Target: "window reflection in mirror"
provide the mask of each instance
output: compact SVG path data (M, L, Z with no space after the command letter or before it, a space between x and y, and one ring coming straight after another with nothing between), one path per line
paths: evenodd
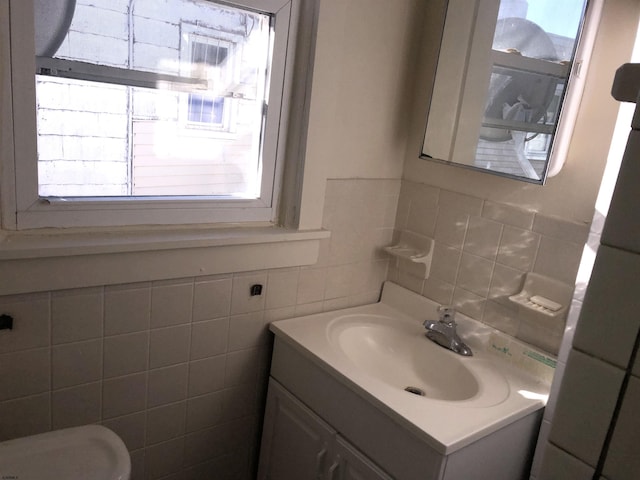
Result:
M450 162L536 183L543 183L547 175L558 173L557 165L549 169L550 160L561 164L563 158L553 158L566 155L566 145L559 149L557 143L568 142L572 121L567 119L568 126L558 127L577 110L576 100L581 96L577 66L582 64L585 52L577 49L587 10L587 0L476 0L470 10L468 0L449 0L432 99L421 156ZM573 95L574 99L568 109L566 100Z

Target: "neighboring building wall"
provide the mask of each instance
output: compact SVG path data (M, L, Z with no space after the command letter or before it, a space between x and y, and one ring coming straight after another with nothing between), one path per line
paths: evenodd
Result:
M53 78L40 83L37 90L38 112L38 169L41 196L55 195L62 184L67 195L127 195L129 176L128 151L129 125L127 113L128 96L127 88L115 86L97 87L89 83L70 82Z
M152 121L134 121L133 129L132 195L222 195L246 191L246 184L254 179L257 169L253 160L258 157L258 152L253 150L251 134L240 135L235 139L228 141L214 139L196 129L186 129L181 125ZM248 152L254 152L255 156L247 155ZM210 152L215 152L213 159Z
M515 337L520 338L556 355L564 330L564 317L542 326L523 320L523 315L508 297L521 292L526 272L534 272L573 286L588 231L587 225L541 215L537 213L426 185L403 180L396 229L407 230L435 239L434 252L430 275L427 279L420 278L405 263L391 270L389 278L412 290L443 304L450 304L463 313Z
M376 302L387 273L388 258L380 249L391 242L400 180L333 180L328 182L324 226L333 233L330 239L323 240L319 262L315 266L172 280L0 297L0 312L15 316L14 331L0 331L0 441L59 428L99 422L118 432L130 451L133 463L133 480L163 478L175 473L204 478L253 479L258 452L271 341L266 327L274 320ZM261 297L249 297L249 287L257 282L265 286Z

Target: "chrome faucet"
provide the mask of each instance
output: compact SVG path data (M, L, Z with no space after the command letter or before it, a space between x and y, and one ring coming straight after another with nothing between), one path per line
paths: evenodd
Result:
M457 324L454 319L455 315L455 311L452 307L444 306L438 307L439 317L439 321L426 320L423 324L427 331L426 335L429 339L442 346L464 356L472 356L473 354L470 348L461 340L456 331Z

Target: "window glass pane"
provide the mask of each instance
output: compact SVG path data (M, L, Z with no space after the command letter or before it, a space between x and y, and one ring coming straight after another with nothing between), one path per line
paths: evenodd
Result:
M271 17L267 15L202 0L136 0L130 13L127 2L108 0L78 1L70 28L54 59L132 70L134 76L101 81L104 69L82 78L66 78L44 75L36 75L38 127L38 170L40 195L65 197L126 196L218 196L238 198L258 198L260 194L262 163L261 155L272 38ZM129 79L144 74L145 87ZM108 76L119 76L119 70L110 69Z

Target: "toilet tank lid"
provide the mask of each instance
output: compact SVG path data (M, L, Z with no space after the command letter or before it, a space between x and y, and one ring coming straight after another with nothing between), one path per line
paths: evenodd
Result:
M129 480L131 467L130 458L123 441L113 432L107 428L99 425L85 425L11 440L0 443L0 471L5 475L22 479L41 479L62 478L70 480L79 480L89 478L103 480Z

